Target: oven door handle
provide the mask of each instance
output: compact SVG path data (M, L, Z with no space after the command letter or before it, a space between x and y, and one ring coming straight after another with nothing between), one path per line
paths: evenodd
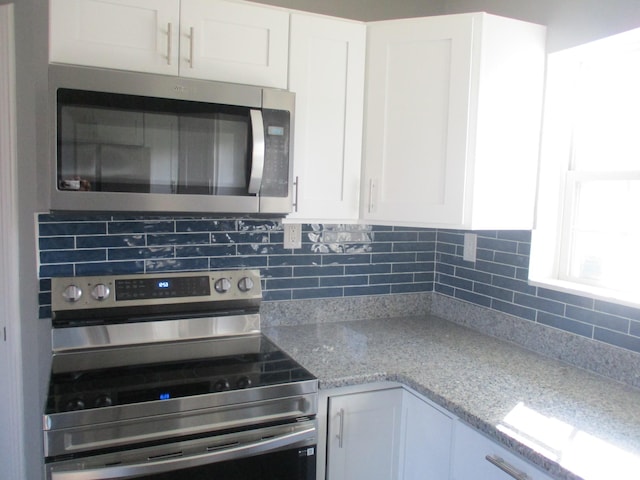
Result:
M223 449L185 457L167 457L134 464L108 466L103 468L95 468L84 470L51 471L51 480L92 480L123 479L145 475L167 472L226 461L244 458L286 447L308 439L311 437L315 439L317 432L315 425L286 434L263 439L259 441L235 446Z

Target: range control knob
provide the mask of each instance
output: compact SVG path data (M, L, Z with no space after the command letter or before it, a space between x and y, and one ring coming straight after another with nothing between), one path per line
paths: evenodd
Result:
M95 399L94 404L94 406L98 408L111 406L113 403L112 399L109 395L105 394L101 395L100 395Z
M85 408L85 404L83 400L80 398L73 398L68 401L65 406L65 411L73 411L82 410Z
M228 381L229 380L223 379L216 381L213 387L215 392L221 392L230 389L230 385Z
M254 286L254 284L253 280L249 277L244 277L239 280L238 285L239 290L243 292L247 292L251 290Z
M73 303L77 302L82 296L82 289L75 285L70 285L65 288L62 294L63 298L68 302Z
M108 286L104 284L98 284L93 287L93 288L91 292L91 295L95 300L102 301L108 298L110 294L110 290Z
M216 281L214 285L216 292L220 293L224 293L228 292L231 288L231 283L229 279L225 278L221 278Z
M250 378L246 376L241 376L236 382L236 387L239 389L245 389L251 386L252 383Z

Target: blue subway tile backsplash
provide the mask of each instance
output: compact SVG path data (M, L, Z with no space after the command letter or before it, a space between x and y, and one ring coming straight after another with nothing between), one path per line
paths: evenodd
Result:
M268 219L111 215L90 215L42 214L38 216L39 234L40 317L50 316L50 277L142 273L173 271L201 271L258 267L262 272L264 298L271 301L427 292L434 292L640 353L640 310L612 303L532 286L527 281L531 235L529 231L479 231L476 262L463 261L464 231L364 225L330 225L304 224L302 249L285 249L283 228L280 222Z
M123 215L91 217L80 217L61 214L40 214L39 219L40 279L58 276L68 276L250 268L260 268L263 277L264 299L269 300L285 300L409 292L432 291L435 248L435 230L349 225L303 225L302 249L284 249L282 223L272 220L193 217L134 217ZM42 312L48 315L47 303L51 303L45 289L41 298Z
M437 230L434 290L442 294L582 336L640 353L640 309L633 308L577 295L560 292L530 285L527 281L531 235L530 231L488 231L476 232L478 249L476 262L463 261L462 248L465 231Z

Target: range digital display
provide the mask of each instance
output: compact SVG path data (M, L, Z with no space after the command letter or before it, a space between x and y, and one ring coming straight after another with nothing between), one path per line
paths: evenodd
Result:
M284 127L280 126L270 125L267 128L267 134L270 135L280 136L284 136L285 132L285 131Z
M115 281L116 301L174 298L202 296L209 296L211 293L210 280L208 276L204 275L199 276L150 278L121 279Z

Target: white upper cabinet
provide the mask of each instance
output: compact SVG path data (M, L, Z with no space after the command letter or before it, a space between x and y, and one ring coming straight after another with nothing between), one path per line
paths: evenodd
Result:
M289 57L289 89L296 93L296 103L294 149L294 173L297 191L295 211L287 217L289 221L330 221L338 223L358 220L361 164L366 32L365 24L315 15L291 14L291 37Z
M50 61L54 62L173 75L188 77L282 88L287 88L288 38L289 15L287 11L249 3L218 0L50 0Z
M182 0L181 6L180 59L180 72L181 76L272 87L286 89L289 37L289 12L253 4L221 0Z
M288 10L237 0L50 0L50 61L107 68L157 73L287 89L296 93L294 136L294 174L296 181L296 209L285 221L345 223L359 221L377 224L469 229L532 229L533 222L544 75L546 30L542 26L482 13L476 13L364 23Z
M178 75L178 60L180 7L180 0L50 0L49 60L53 62L156 73Z
M361 191L361 217L368 222L450 228L483 229L527 229L532 228L545 60L545 27L481 13L376 22L368 24L367 79L364 173Z

